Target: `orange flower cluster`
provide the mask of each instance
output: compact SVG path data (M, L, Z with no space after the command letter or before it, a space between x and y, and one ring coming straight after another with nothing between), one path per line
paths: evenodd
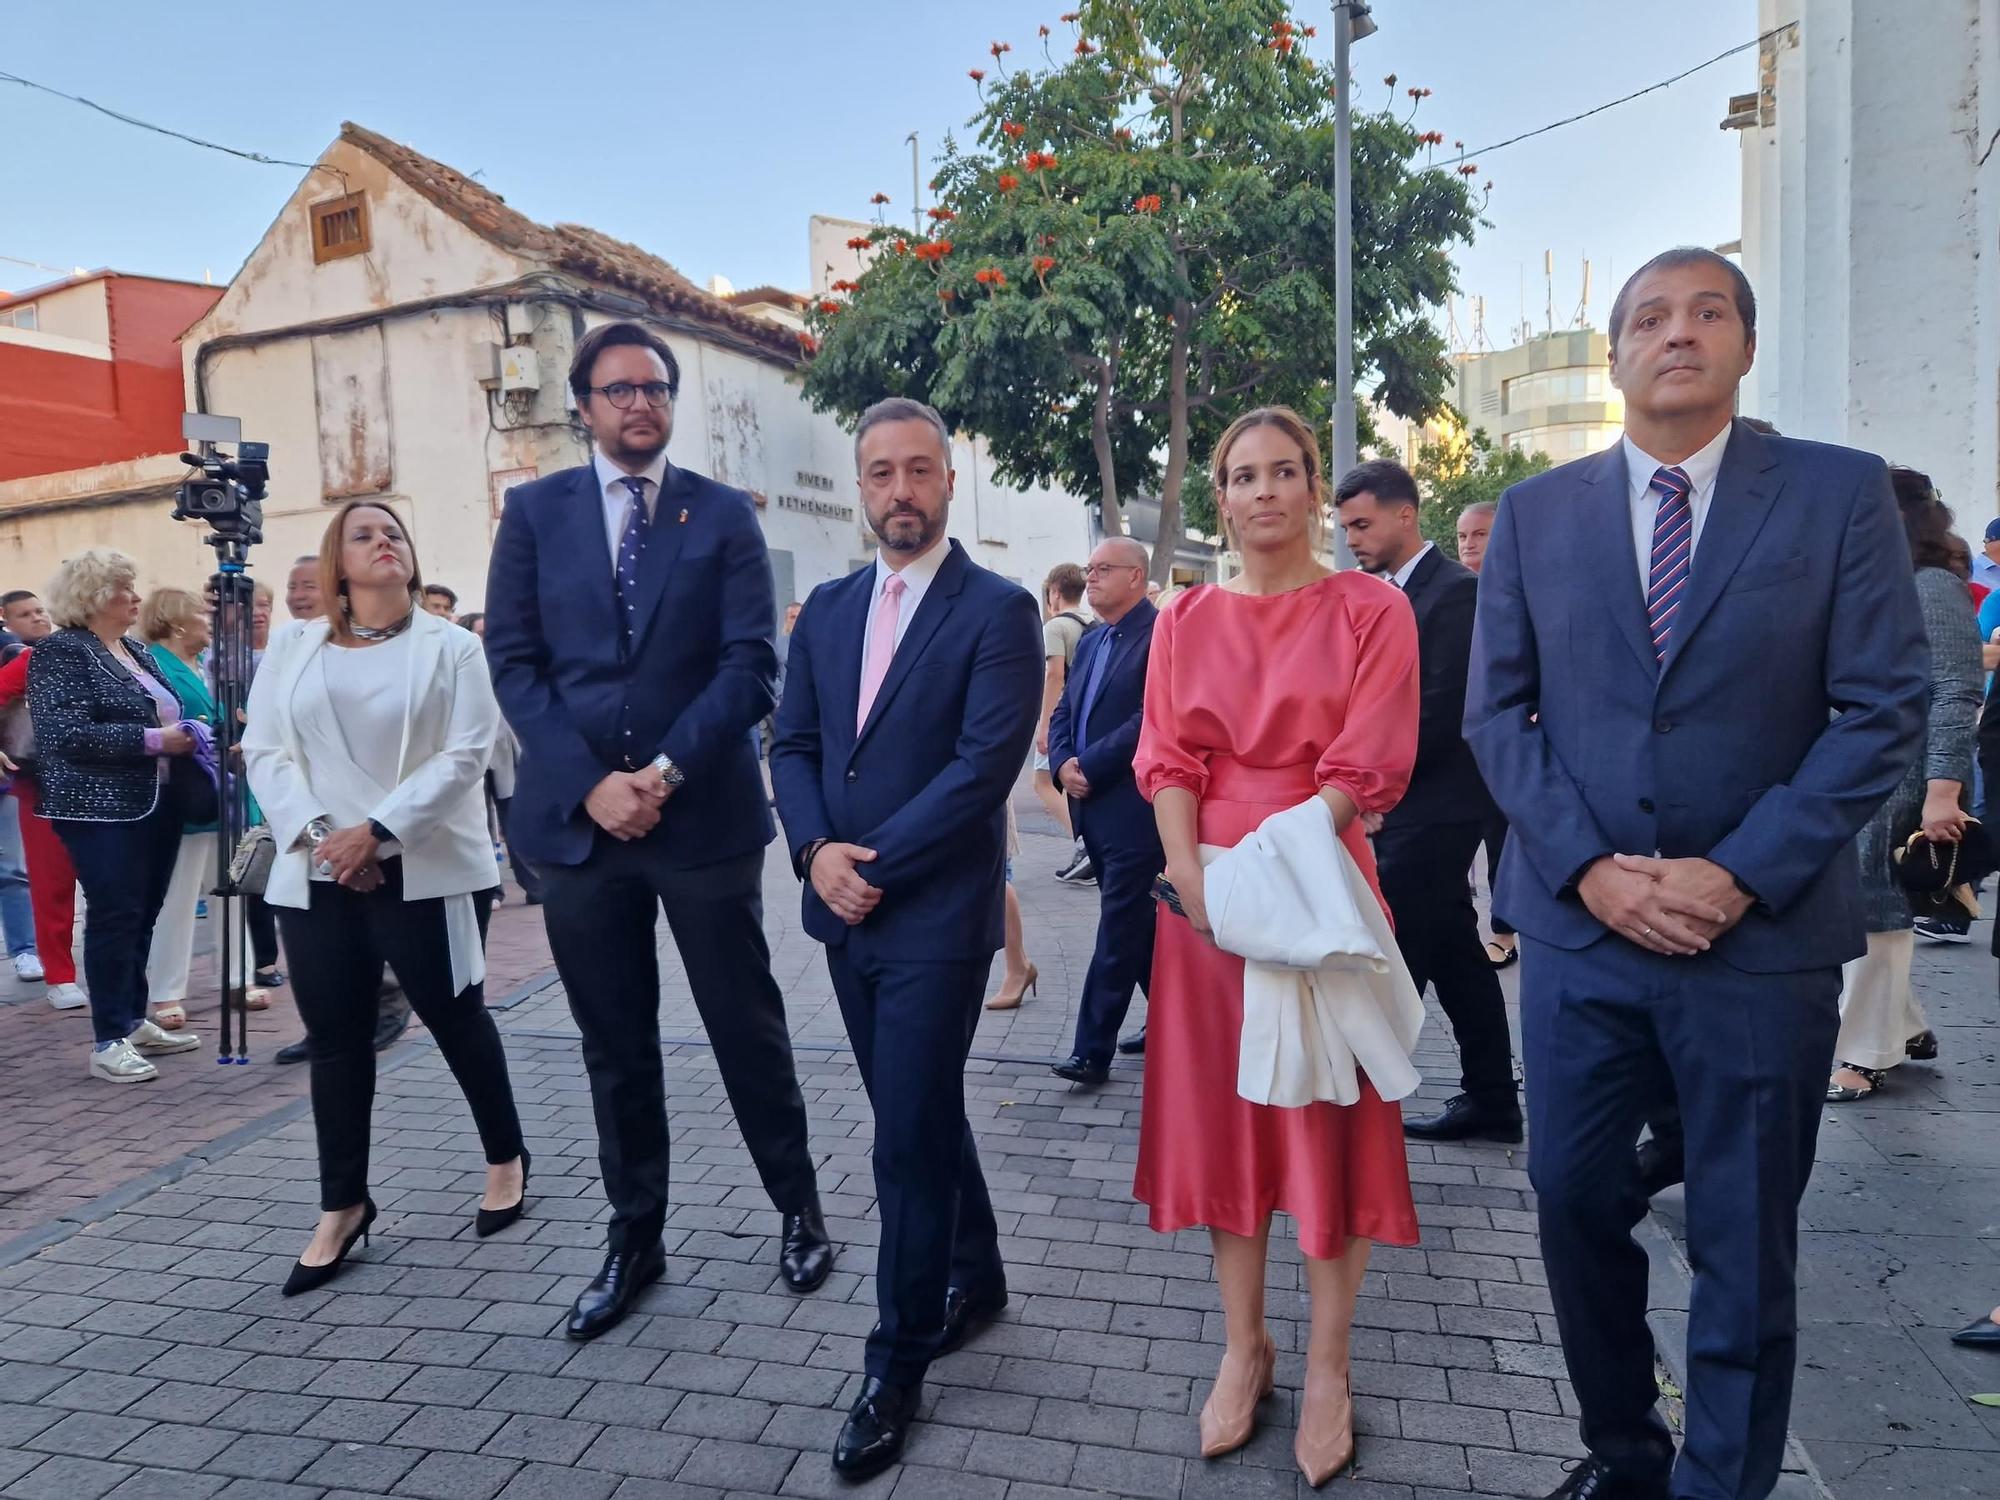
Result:
M1078 39L1075 50L1078 56L1091 56L1097 49L1086 39Z
M1012 51L1011 44L999 41L995 41L990 44L991 53L997 60L1002 54Z
M908 249L907 240L899 239L894 242L893 247L893 252L899 255L907 253Z
M1114 132L1114 138L1127 143L1133 142L1134 137L1133 132L1128 128L1120 128Z
M837 293L851 293L858 290L858 284L852 280L842 279L833 281L830 285L830 290Z
M817 305L817 310L823 315L835 315L841 310L840 304L831 300L821 300Z
M935 262L952 253L953 243L948 240L923 242L914 247L914 253L918 259L929 262Z
M817 353L820 346L818 339L809 333L801 331L798 335L798 339L802 352L809 356Z
M1056 263L1055 258L1048 256L1039 256L1034 259L1033 266L1038 277L1044 275L1055 267Z
M890 198L886 193L877 192L870 199L871 204L878 205L885 205L891 202Z
M1011 172L1001 172L997 178L997 188L1004 193L1008 193L1018 189L1020 182L1019 177Z
M1025 171L1032 173L1039 170L1052 170L1058 165L1058 159L1053 153L1038 151L1027 153L1022 164Z
M935 206L927 211L928 216L935 222L943 223L955 219L956 215L954 211L942 206Z
M1134 207L1138 212L1148 214L1156 214L1162 210L1162 197L1157 194L1149 194L1138 197L1134 202Z
M1459 174L1469 177L1477 174L1478 168L1476 163L1469 163L1456 168Z
M846 247L852 250L860 251L869 248L871 242L869 238L865 236L850 237L846 242Z
M1002 122L1000 127L1004 135L1011 139L1020 140L1025 134L1025 126L1018 122Z
M1309 25L1303 28L1303 35L1309 39L1317 35L1316 27Z
M968 70L968 76L976 83L983 81L985 74L983 70L975 68Z
M1073 24L1079 19L1080 12L1072 11L1061 15L1059 19L1064 23Z
M1429 131L1418 138L1420 144L1434 146L1443 144L1444 138L1441 131Z
M1050 28L1046 25L1039 25L1038 32L1041 37L1046 38L1051 35Z
M949 289L940 289L937 294L938 298L941 302L948 302L954 299L955 293Z
M975 272L975 281L985 285L994 286L1005 286L1007 279L1004 272L996 267L985 267Z
M1433 91L1427 87L1412 87L1406 90L1407 95L1413 99L1420 99L1430 97Z

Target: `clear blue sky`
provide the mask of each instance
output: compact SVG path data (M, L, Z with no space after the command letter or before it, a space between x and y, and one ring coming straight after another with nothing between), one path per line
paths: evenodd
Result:
M1066 0L625 0L619 4L353 0L327 7L206 0L14 0L0 34L0 67L194 135L307 162L352 118L480 178L533 218L585 223L652 249L698 280L807 285L806 218L814 212L863 217L878 188L909 210L908 132L919 130L927 154L974 106L966 68L988 63L989 40L1011 40L1019 58ZM1525 309L1540 324L1543 250L1555 252L1557 325L1574 313L1583 256L1596 263L1591 316L1601 327L1616 277L1668 243L1733 240L1739 232L1737 136L1717 130L1729 95L1755 87L1754 50L1595 119L1479 158L1495 188L1478 241L1460 256L1463 289L1486 296L1489 334L1499 344ZM300 176L141 132L56 99L0 83L0 256L223 281L240 265ZM1363 103L1380 98L1384 73L1435 90L1420 119L1474 148L1558 119L1676 73L1755 35L1755 0L1689 0L1667 7L1595 0L1376 0L1381 31L1355 48ZM1307 0L1294 13L1321 28L1314 50L1327 58L1330 5ZM0 260L0 287L25 288L50 273Z

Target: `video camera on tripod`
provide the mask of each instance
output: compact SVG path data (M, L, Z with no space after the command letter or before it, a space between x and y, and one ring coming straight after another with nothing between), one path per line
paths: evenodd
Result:
M211 582L213 618L210 673L218 720L213 730L223 782L214 896L223 898L218 955L222 994L218 1063L246 1064L249 960L246 896L255 892L238 885L235 855L250 829L246 778L235 769L253 663L253 584L246 570L249 546L262 542L263 501L269 482L269 444L242 440L240 419L187 412L183 418L183 436L196 447L181 460L195 471L177 488L173 519L201 521L210 529L205 541L216 552L219 567ZM237 1019L235 1055L230 1053L230 1020ZM236 448L234 458L218 453L219 444Z

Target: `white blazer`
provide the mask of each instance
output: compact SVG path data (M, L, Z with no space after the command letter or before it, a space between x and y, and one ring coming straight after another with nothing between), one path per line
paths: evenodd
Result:
M1425 1015L1386 917L1365 878L1335 831L1332 811L1319 796L1271 816L1232 848L1203 845L1205 901L1217 947L1246 959L1237 1092L1249 1102L1295 1108L1320 1100L1345 1105L1359 1101L1359 1071L1385 1100L1403 1099L1422 1082L1410 1059Z
M409 628L412 639L404 680L383 682L383 691L402 694L403 706L399 783L369 814L396 834L402 850L404 900L416 900L472 893L497 885L497 872L486 819L483 777L503 728L479 637L419 609ZM297 846L307 823L326 812L330 801L315 789L342 788L345 800L376 800L372 783L359 799L353 790L361 773L351 762L309 763L296 727L294 703L300 693L324 694L321 674L305 671L331 636L328 622L317 619L273 634L249 696L243 746L249 784L266 816L277 851L265 897L271 904L301 909L310 906L309 850Z

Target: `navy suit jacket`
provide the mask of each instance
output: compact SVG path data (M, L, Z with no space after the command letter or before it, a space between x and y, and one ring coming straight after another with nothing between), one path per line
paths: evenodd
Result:
M1759 899L1714 954L1745 972L1786 972L1833 967L1865 951L1854 838L1920 749L1930 665L1907 546L1882 460L1853 450L1761 434L1737 421L1730 436L1664 663L1656 666L1635 555L1623 445L1521 482L1503 496L1482 570L1464 728L1510 828L1495 908L1522 932L1557 948L1582 949L1607 935L1574 892L1588 864L1613 852L1708 858L1726 868Z
M582 807L602 777L668 755L687 777L648 837L676 867L696 867L763 848L774 834L753 735L774 702L774 583L751 496L672 465L657 498L633 606L634 643L628 655L621 639L600 487L593 467L585 464L509 490L489 566L486 648L499 704L522 745L509 833L530 863L577 865L590 855L596 829Z
M793 630L771 757L772 784L796 870L805 847L823 838L875 849L878 858L857 868L884 896L865 921L853 930L825 906L808 880L803 891L803 923L810 936L833 947L859 932L875 956L928 961L989 956L1002 945L1006 804L1032 741L1044 666L1038 610L1029 592L975 564L955 540L906 629L864 726L856 730L864 642L875 575L873 564L814 589Z
M1417 752L1407 792L1385 818L1385 827L1399 829L1488 820L1492 804L1463 731L1466 690L1478 594L1478 574L1434 548L1419 561L1404 586L1418 627L1421 698Z
M1140 730L1152 632L1159 613L1150 600L1142 599L1114 626L1099 623L1082 636L1049 726L1049 763L1054 772L1075 757L1091 787L1091 796L1069 802L1080 831L1087 826L1092 837L1125 849L1158 849L1158 834L1152 810L1136 785L1132 767ZM1112 653L1086 725L1081 718L1084 696L1100 653ZM1084 751L1076 749L1081 724Z

